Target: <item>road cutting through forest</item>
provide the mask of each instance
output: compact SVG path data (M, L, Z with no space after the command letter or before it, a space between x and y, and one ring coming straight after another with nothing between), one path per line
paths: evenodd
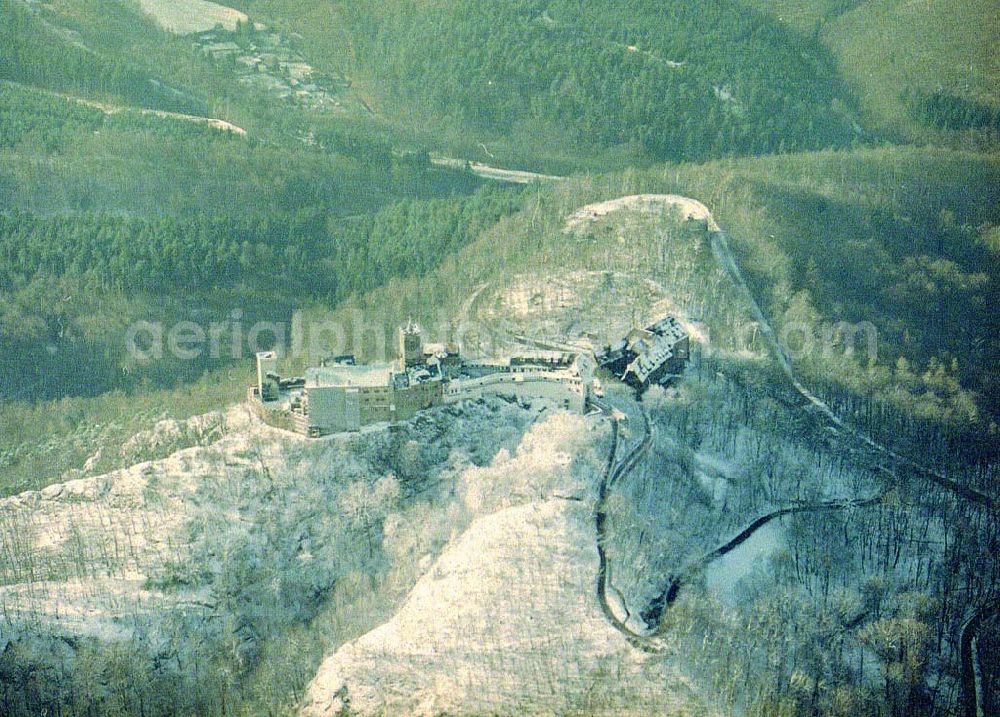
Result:
M682 217L704 221L710 234L713 255L747 303L773 357L790 383L805 402L804 408L812 417L821 416L834 435L854 440L897 465L913 470L960 497L993 510L997 508L997 499L955 481L940 473L900 454L848 424L800 381L772 326L757 301L732 253L726 233L720 228L705 205L695 200L677 195L644 194L624 197L581 207L567 219L564 232L576 231L587 224L620 209L633 208L650 213L655 206L678 209ZM647 652L663 651L660 639L665 631L663 613L676 599L682 587L711 563L735 549L772 521L791 514L869 507L880 504L891 490L893 480L874 496L793 505L776 509L753 520L738 534L715 549L669 576L661 593L642 614L647 631L635 631L617 616L608 600L609 570L605 548L607 511L606 503L610 488L633 468L650 447L652 439L648 416L642 411L643 436L620 461L615 461L620 442L619 417L612 414L610 404L603 407L612 418L612 444L608 461L600 481L595 516L598 557L597 597L602 611L611 625L635 647ZM970 717L982 716L979 662L975 653L979 627L996 608L976 612L962 628L962 669L965 698ZM875 469L895 480L895 472L880 463Z

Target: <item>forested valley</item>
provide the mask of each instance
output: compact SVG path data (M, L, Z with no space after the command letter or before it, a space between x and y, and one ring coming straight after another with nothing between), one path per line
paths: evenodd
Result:
M564 154L587 147L624 150L633 161L702 160L713 157L848 146L866 139L854 119L856 103L822 45L792 33L765 13L753 12L730 0L662 4L645 0L597 5L574 2L412 2L401 0L374 11L361 3L355 12L378 20L358 25L357 53L371 58L371 77L387 96L412 98L432 117L456 117L462 125L440 128L445 134L464 126L487 141L511 136L542 157L552 154L536 138L566 147Z

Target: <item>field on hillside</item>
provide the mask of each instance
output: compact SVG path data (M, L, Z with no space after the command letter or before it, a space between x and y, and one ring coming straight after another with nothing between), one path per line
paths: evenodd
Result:
M157 23L171 32L178 34L188 34L210 30L218 25L230 31L235 30L237 22L247 22L248 18L245 14L229 7L204 0L138 0L142 10L156 19Z

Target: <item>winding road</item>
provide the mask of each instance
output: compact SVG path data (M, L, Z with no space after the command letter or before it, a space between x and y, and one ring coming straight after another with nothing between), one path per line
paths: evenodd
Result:
M646 651L660 651L654 640L663 634L662 614L677 598L682 587L712 562L734 550L773 520L796 513L829 511L873 506L881 502L890 490L888 486L875 496L859 499L844 499L798 504L777 509L755 519L735 536L697 560L683 567L676 576L670 576L665 588L641 616L648 628L644 633L632 629L616 615L608 599L610 585L608 564L605 546L607 513L606 503L611 487L632 470L651 445L652 437L648 416L642 411L642 436L620 460L616 460L620 442L619 420L612 417L612 446L598 488L598 498L595 510L595 525L598 555L597 595L602 611L610 623L635 646Z
M495 167L479 162L431 154L431 165L460 170L467 170L480 178L507 183L522 184L529 184L535 182L563 181L566 177L554 175L549 175L523 170L514 170Z
M714 561L727 554L745 542L758 530L774 520L789 515L806 512L818 512L874 506L881 503L891 489L887 487L876 495L862 499L844 499L821 502L805 503L778 509L757 518L739 533L722 545L680 570L678 576L672 576L661 593L642 614L643 619L655 635L663 631L663 627L661 620L663 611L675 601L682 586Z
M965 499L995 510L999 507L995 498L950 479L939 471L927 467L902 455L858 430L849 426L823 401L806 388L798 378L784 349L770 323L759 306L731 252L726 233L720 230L712 232L711 245L715 258L726 271L748 304L773 357L793 387L807 403L808 407L826 419L830 428L839 435L845 435L860 442L865 448L873 450L896 463L915 471L931 481Z
M825 501L783 507L756 518L734 537L671 576L663 590L641 616L647 627L645 633L633 630L615 614L608 600L609 572L605 548L607 512L606 503L610 488L632 469L652 443L648 418L643 410L643 437L622 459L616 461L619 439L618 420L613 417L613 441L607 464L600 482L595 517L598 557L597 595L602 611L611 625L639 649L649 652L662 652L659 639L665 631L663 612L676 600L681 588L708 565L740 546L760 529L774 520L792 514L868 507L880 504L893 486L891 482L878 494L866 498ZM812 415L821 417L835 435L853 440L896 465L908 468L959 497L997 511L997 499L953 480L941 473L902 455L849 425L822 400L810 391L799 379L771 324L760 307L732 253L726 233L720 229L708 211L706 225L710 230L713 255L745 299L775 360L790 383L805 402L805 407ZM961 654L963 699L969 717L984 717L981 677L976 645L979 629L986 619L1000 611L1000 604L978 611L963 627L961 638ZM704 207L699 201L663 194L668 203ZM878 469L892 477L896 476L891 469L879 464Z
M620 469L641 452L634 449L625 460L616 462L616 457L620 440L619 419L612 417L612 444L598 488L598 497L594 512L595 528L597 537L598 569L596 587L598 603L608 623L626 638L632 646L643 651L654 653L662 651L660 646L650 642L650 635L636 632L616 615L608 599L608 589L610 585L608 561L605 547L607 514L606 501L610 486L620 474ZM647 442L645 438L640 444Z
M987 717L984 705L983 682L978 655L978 641L979 631L985 621L996 615L1000 615L1000 602L996 602L979 610L963 625L960 642L960 655L962 670L962 695L967 717Z

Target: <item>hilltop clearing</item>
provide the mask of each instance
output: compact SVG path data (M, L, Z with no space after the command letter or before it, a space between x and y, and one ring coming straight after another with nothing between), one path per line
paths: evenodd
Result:
M156 19L157 23L174 34L188 34L206 31L218 26L230 31L236 30L237 23L246 23L248 19L247 15L235 9L204 0L138 0L142 10Z
M710 326L713 345L736 351L760 352L762 346L752 327L734 313L729 280L717 268L704 221L678 222L671 206L644 203L600 217L591 212L579 229L566 234L566 224L582 206L616 207L620 198L646 194L688 196L711 208L717 223L728 231L732 249L776 334L800 332L793 342L796 366L808 388L843 414L858 411L875 395L877 403L895 406L933 431L987 430L997 414L995 372L989 370L996 316L988 311L998 269L997 239L999 170L996 157L925 148L889 148L876 150L814 153L637 170L598 177L576 177L531 188L520 211L507 218L456 257L444 261L437 285L403 283L374 297L349 302L345 310L359 309L388 327L394 321L383 308L400 304L427 326L437 326L485 285L523 284L526 291L557 296L563 277L576 271L621 272L635 283L650 280L662 286L678 312ZM896 442L903 433L872 416L872 428L883 442ZM952 436L967 448L994 451L993 441L978 441ZM863 341L872 329L878 334L874 350ZM541 307L555 303L541 297Z
M704 222L710 231L718 231L718 227L708 208L702 203L687 197L672 195L643 194L622 197L584 206L573 212L566 221L564 232L581 232L591 223L614 212L624 209L650 214L662 214L665 208L677 210L677 216L684 221L691 219Z

